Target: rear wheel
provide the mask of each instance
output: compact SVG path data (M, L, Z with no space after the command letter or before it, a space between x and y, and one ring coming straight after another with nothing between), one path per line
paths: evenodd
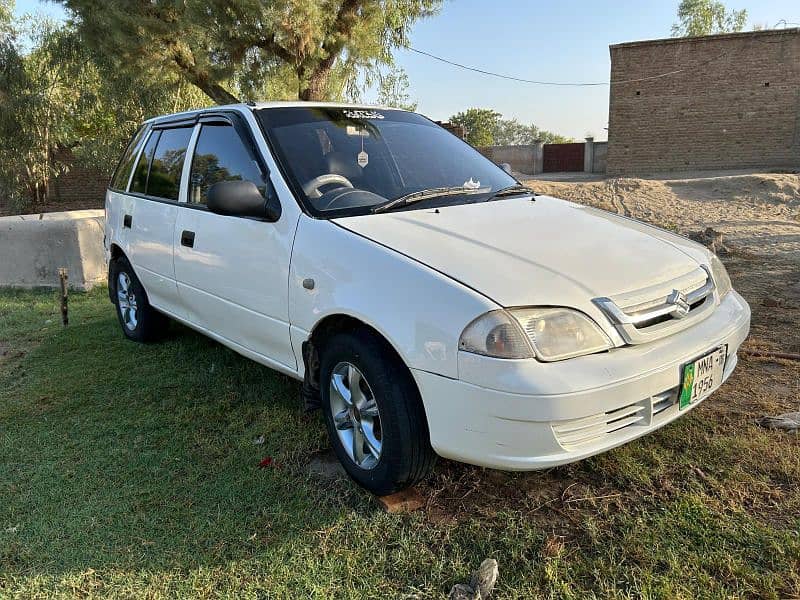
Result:
M109 285L113 287L112 295L117 311L117 315L123 332L129 339L139 342L148 342L161 338L169 325L169 319L150 305L146 293L129 262L123 255L113 260L110 272L110 278Z
M329 434L335 453L350 476L363 487L378 495L384 495L398 491L423 479L432 469L436 456L430 445L428 427L419 393L408 369L383 340L365 329L334 336L323 349L320 374L322 405Z

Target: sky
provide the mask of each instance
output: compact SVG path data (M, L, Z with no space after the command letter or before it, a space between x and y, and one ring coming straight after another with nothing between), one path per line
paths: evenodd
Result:
M558 0L445 0L441 14L416 25L411 35L411 47L474 67L526 79L567 82L608 82L610 68L608 44L639 40L669 37L671 25L675 22L679 0ZM606 139L609 86L585 87L540 86L500 79L463 70L405 50L397 50L395 60L407 73L410 83L409 95L418 103L418 111L436 120L445 120L453 114L471 107L491 108L510 118L577 139L590 134L599 140ZM800 22L800 3L796 0L727 0L728 7L748 10L748 30L755 24L771 28L779 21ZM17 0L17 13L41 11L56 17L65 16L59 5L39 0Z

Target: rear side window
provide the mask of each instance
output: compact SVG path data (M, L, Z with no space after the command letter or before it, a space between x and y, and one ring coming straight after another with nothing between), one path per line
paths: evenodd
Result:
M203 124L197 141L191 167L188 202L198 204L206 204L208 188L215 183L222 181L235 180L252 181L264 195L266 186L262 172L233 126L225 124Z
M147 181L151 159L156 145L161 134L161 131L153 131L149 137L134 172L129 191L144 194L146 190Z
M130 175L138 152L147 127L141 126L131 139L112 177L110 187L115 190L126 191Z
M193 130L188 127L173 129L166 129L162 131L154 151L146 186L146 195L177 201L179 196L180 181L188 144Z

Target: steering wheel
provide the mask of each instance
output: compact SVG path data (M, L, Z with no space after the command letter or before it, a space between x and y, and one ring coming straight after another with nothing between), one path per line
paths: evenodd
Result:
M322 196L320 188L326 185L337 183L345 187L352 188L354 187L350 180L341 175L333 173L328 173L316 177L304 184L303 189L304 193L310 198L318 198Z

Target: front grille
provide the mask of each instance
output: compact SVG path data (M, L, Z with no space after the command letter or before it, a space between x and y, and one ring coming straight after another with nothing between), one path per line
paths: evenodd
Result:
M710 273L704 266L688 274L666 283L612 297L595 298L593 301L609 318L627 344L636 344L651 341L684 329L694 322L709 315L715 304L714 283Z
M596 445L605 445L614 441L612 438L624 439L635 434L634 428L656 425L669 416L671 408L677 403L678 388L676 387L643 400L609 411L581 418L557 422L551 426L559 444L567 451L578 450Z
M665 314L660 316L652 318L633 324L636 329L639 330L646 329L651 326L670 321L676 318L670 314ZM689 309L688 316L692 315L692 311L701 306L705 300L704 298L689 305Z

